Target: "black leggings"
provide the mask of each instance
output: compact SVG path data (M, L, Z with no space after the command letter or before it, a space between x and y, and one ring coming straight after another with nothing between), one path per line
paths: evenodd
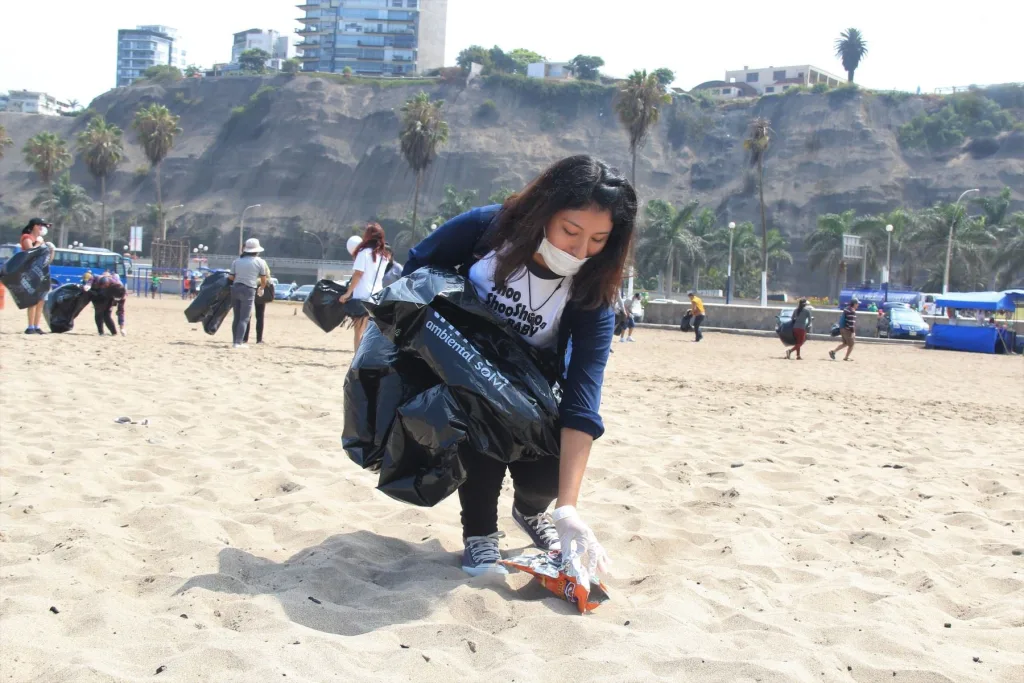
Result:
M703 323L705 319L705 314L698 314L693 317L692 323L693 329L695 336L696 341L701 341L703 334L700 328Z
M113 307L112 303L99 303L94 305L94 315L96 324L99 334L104 334L104 324L111 334L116 336L117 330L112 315L112 311Z
M264 329L264 320L266 304L257 300L254 305L256 335L257 343L262 342ZM243 342L248 343L251 326L247 326Z
M544 512L558 496L559 462L557 458L549 457L530 462L518 462L507 465L484 455L464 458L468 479L459 489L459 496L462 509L461 515L464 538L489 535L497 531L498 503L506 469L511 473L514 490L514 505L523 515L532 516Z

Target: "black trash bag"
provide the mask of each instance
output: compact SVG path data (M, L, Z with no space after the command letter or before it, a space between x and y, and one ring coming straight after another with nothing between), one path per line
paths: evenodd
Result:
M680 327L680 332L688 332L693 331L692 321L693 315L692 311L688 310L681 320Z
M218 272L212 274L205 279L196 298L185 310L185 316L189 323L201 323L205 332L210 335L215 335L232 306L231 295L232 282L228 279L228 273Z
M49 328L52 333L63 333L71 331L74 326L74 320L88 304L91 298L89 292L85 291L82 285L75 283L63 285L52 292L47 299L43 311L44 317Z
M627 317L625 313L615 313L613 336L621 336L625 330Z
M777 330L777 334L782 343L786 346L793 346L797 343L794 331L794 324L792 320L786 322L779 325Z
M348 291L348 286L332 280L323 279L316 283L303 305L303 313L321 329L325 332L329 333L344 323L347 316L344 309L344 305L338 299Z
M382 283L384 287L388 287L403 276L403 266L397 263L392 260L386 268Z
M837 323L833 323L830 329L830 337L836 337L840 336L841 332L841 326Z
M347 373L344 385L344 398L345 414L342 443L349 457L362 468L372 471L380 469L389 432L400 406L412 397L437 384L439 380L422 361L408 354L400 354L398 348L380 332L376 325L370 322L367 326L364 336Z
M502 321L483 304L465 278L451 271L427 267L401 279L366 302L367 309L382 331L402 351L412 353L423 360L450 392L468 417L468 434L474 450L506 463L559 455L558 414L559 395L554 380L554 359L541 359Z
M273 303L275 294L275 288L273 283L268 281L264 288L262 296L256 295L254 302L265 304Z
M431 506L451 495L465 482L467 477L462 457L473 457L467 433L467 418L445 385L437 385L413 397L398 408L397 416L389 434L387 445L381 465L378 489L389 496L401 501L421 506Z
M43 300L51 289L49 264L50 260L50 248L44 245L25 251L20 251L9 258L0 270L0 280L10 293L19 309L26 309Z

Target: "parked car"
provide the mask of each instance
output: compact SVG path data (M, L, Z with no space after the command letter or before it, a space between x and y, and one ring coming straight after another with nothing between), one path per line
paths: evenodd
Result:
M275 283L274 296L274 300L288 300L291 294L297 289L296 285L287 283Z
M289 294L288 299L290 301L294 301L305 302L308 297L312 292L314 288L314 285L304 285L299 287Z
M776 317L777 323L775 329L777 335L780 331L782 326L791 321L795 308L790 308L786 309L782 309ZM813 334L813 314L808 325L807 334Z
M897 339L914 339L926 337L930 330L929 326L917 311L908 307L893 307L886 310L887 324L879 332L880 336Z

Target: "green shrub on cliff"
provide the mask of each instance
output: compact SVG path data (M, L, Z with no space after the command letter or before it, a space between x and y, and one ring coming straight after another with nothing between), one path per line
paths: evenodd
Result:
M1016 122L1015 117L978 91L950 97L947 104L932 114L922 113L898 129L898 139L901 147L908 149L918 149L941 150L962 144L966 138L992 135L1013 128Z

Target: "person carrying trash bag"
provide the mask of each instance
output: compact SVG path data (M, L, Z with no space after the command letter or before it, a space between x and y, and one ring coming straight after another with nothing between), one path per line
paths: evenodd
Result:
M221 271L212 273L204 279L197 296L185 310L185 316L189 323L201 323L204 331L209 335L214 335L232 308L232 284L229 273Z
M519 193L508 198L504 204L473 209L446 222L411 250L404 270L406 276L425 266L456 269L471 282L480 300L528 344L562 359L558 375L563 395L558 408L560 428L560 457L506 464L485 456L464 459L467 480L459 488L464 543L463 570L472 575L508 573L501 561L497 523L499 496L506 469L511 472L515 493L512 517L536 547L544 551L561 550L565 562L577 561L588 571L606 570L608 558L594 533L575 509L593 441L605 431L599 412L602 385L614 328L613 309L634 232L637 204L636 192L624 175L594 157L580 154L554 163ZM557 506L550 517L546 509L557 499Z
M49 264L53 259L55 251L53 245L43 240L50 225L39 218L32 218L21 232L19 244L21 250L6 261L0 271L0 279L13 298L18 308L26 310L28 325L24 333L41 335L46 333L39 326L43 316L44 301L50 290Z
M126 336L125 325L125 314L126 288L116 273L105 272L101 275L93 278L82 288L89 293L94 307L94 317L99 336L103 336L105 326L111 336L116 336L120 330L120 336ZM115 327L112 312L116 308L117 315L117 326Z

